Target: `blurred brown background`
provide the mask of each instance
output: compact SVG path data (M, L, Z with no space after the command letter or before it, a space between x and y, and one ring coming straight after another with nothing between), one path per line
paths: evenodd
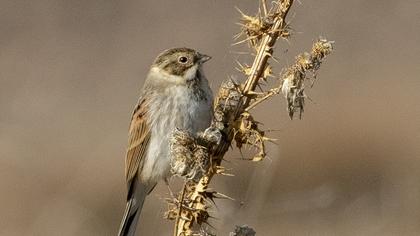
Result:
M36 1L0 0L0 236L42 235L115 235L125 205L124 156L129 118L150 63L161 50L177 46L189 46L214 57L205 67L214 91L228 75L236 74L234 60L239 57L233 51L244 51L242 47L231 47L232 37L238 31L236 6L252 14L258 5L256 0L137 1L95 0L40 0ZM335 50L320 70L318 81L309 93L314 102L309 102L303 120L289 120L283 99L278 97L260 107L255 114L267 129L277 129L270 135L278 139L279 146L269 146L270 158L260 163L241 161L237 150L230 151L227 165L237 177L218 177L214 183L216 189L236 199L219 201L212 223L220 235L226 235L237 224L250 224L261 235L420 235L420 92L420 2L416 0L400 1L373 1L301 0L302 5L296 1L289 18L296 33L290 41L277 44L276 54L280 62L277 69L292 63L297 53L310 48L312 42L320 35L336 41ZM167 194L165 186L160 185L147 200L138 235L170 235L172 223L161 218L166 207L162 200Z

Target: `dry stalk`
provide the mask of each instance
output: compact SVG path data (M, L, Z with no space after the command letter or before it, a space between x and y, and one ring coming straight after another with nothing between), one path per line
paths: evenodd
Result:
M210 216L208 212L209 204L216 198L230 198L209 188L209 183L215 174L229 175L221 165L224 156L234 139L238 148L246 145L255 147L258 151L252 160L261 161L266 155L264 142L271 141L258 126L258 122L254 120L249 111L256 106L270 97L283 91L287 99L289 114L298 109L303 110L303 86L307 71L316 72L322 60L332 49L331 42L320 40L315 43L311 53L303 54L297 58L296 64L289 68L281 77L281 84L277 87L261 93L255 92L255 88L262 82L273 76L271 67L268 62L273 53L273 47L279 37L285 38L289 36L288 25L285 19L293 3L293 0L277 0L268 11L265 0L261 0L260 7L263 7L256 16L249 16L241 12L242 17L241 22L242 30L238 37L246 37L241 42L248 42L248 45L257 52L251 67L241 65L240 69L247 77L246 81L240 84L231 79L222 83L215 100L214 111L214 116L211 126L203 133L196 135L180 130L175 130L171 143L172 170L175 175L184 177L186 181L182 192L177 199L168 199L169 207L166 217L175 221L174 236L212 235L205 230L197 227L207 223Z

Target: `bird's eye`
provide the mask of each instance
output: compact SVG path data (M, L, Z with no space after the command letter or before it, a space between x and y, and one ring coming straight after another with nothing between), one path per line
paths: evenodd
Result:
M182 63L186 63L188 60L188 58L184 56L182 56L178 58L178 61Z

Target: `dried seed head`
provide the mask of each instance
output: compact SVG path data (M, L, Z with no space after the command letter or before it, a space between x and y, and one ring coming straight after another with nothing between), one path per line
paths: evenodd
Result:
M307 74L308 72L312 72L314 79L316 76L316 72L320 67L321 63L325 56L331 53L333 48L332 46L333 42L325 39L320 39L316 42L315 42L310 53L305 52L296 57L296 61L294 65L287 69L285 73L282 75L283 81L281 89L283 94L287 101L287 105L290 118L293 118L294 113L299 112L299 118L303 114L305 101L306 96L304 92L305 88L305 80L308 79Z
M242 225L244 226L237 226L235 227L235 231L230 233L229 236L255 236L256 234L255 230L250 227L246 225Z
M210 165L209 154L207 150L204 146L198 145L194 136L190 133L182 130L176 129L173 133L170 141L171 159L171 170L173 174L179 176L184 177L189 180L198 181L208 169Z
M235 112L239 102L240 104L242 97L242 93L239 84L232 79L223 82L219 90L217 98L215 102L214 109L214 117L213 121L212 126L220 130L224 130L228 125L234 121L236 113Z
M240 9L236 9L240 12L241 16L239 25L241 26L241 32L234 38L238 39L243 36L245 39L236 43L237 44L248 41L251 47L255 47L260 41L263 35L270 32L269 31L273 24L272 17L266 16L262 16L259 12L256 16L252 16L244 14Z
M329 41L324 38L321 38L313 45L311 54L318 58L320 60L321 60L326 56L331 53L333 49L333 45L334 41Z

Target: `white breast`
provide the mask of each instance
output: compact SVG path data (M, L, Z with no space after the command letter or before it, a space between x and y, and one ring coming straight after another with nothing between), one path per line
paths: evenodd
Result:
M201 100L197 100L194 96L191 89L186 86L180 85L178 86L172 86L166 89L163 93L154 96L150 111L151 125L151 137L146 157L141 173L142 178L157 182L160 179L168 177L170 172L169 140L174 129L177 128L189 131L195 133L202 131L210 125L211 117L211 105L212 101L211 92L208 93L207 99Z

